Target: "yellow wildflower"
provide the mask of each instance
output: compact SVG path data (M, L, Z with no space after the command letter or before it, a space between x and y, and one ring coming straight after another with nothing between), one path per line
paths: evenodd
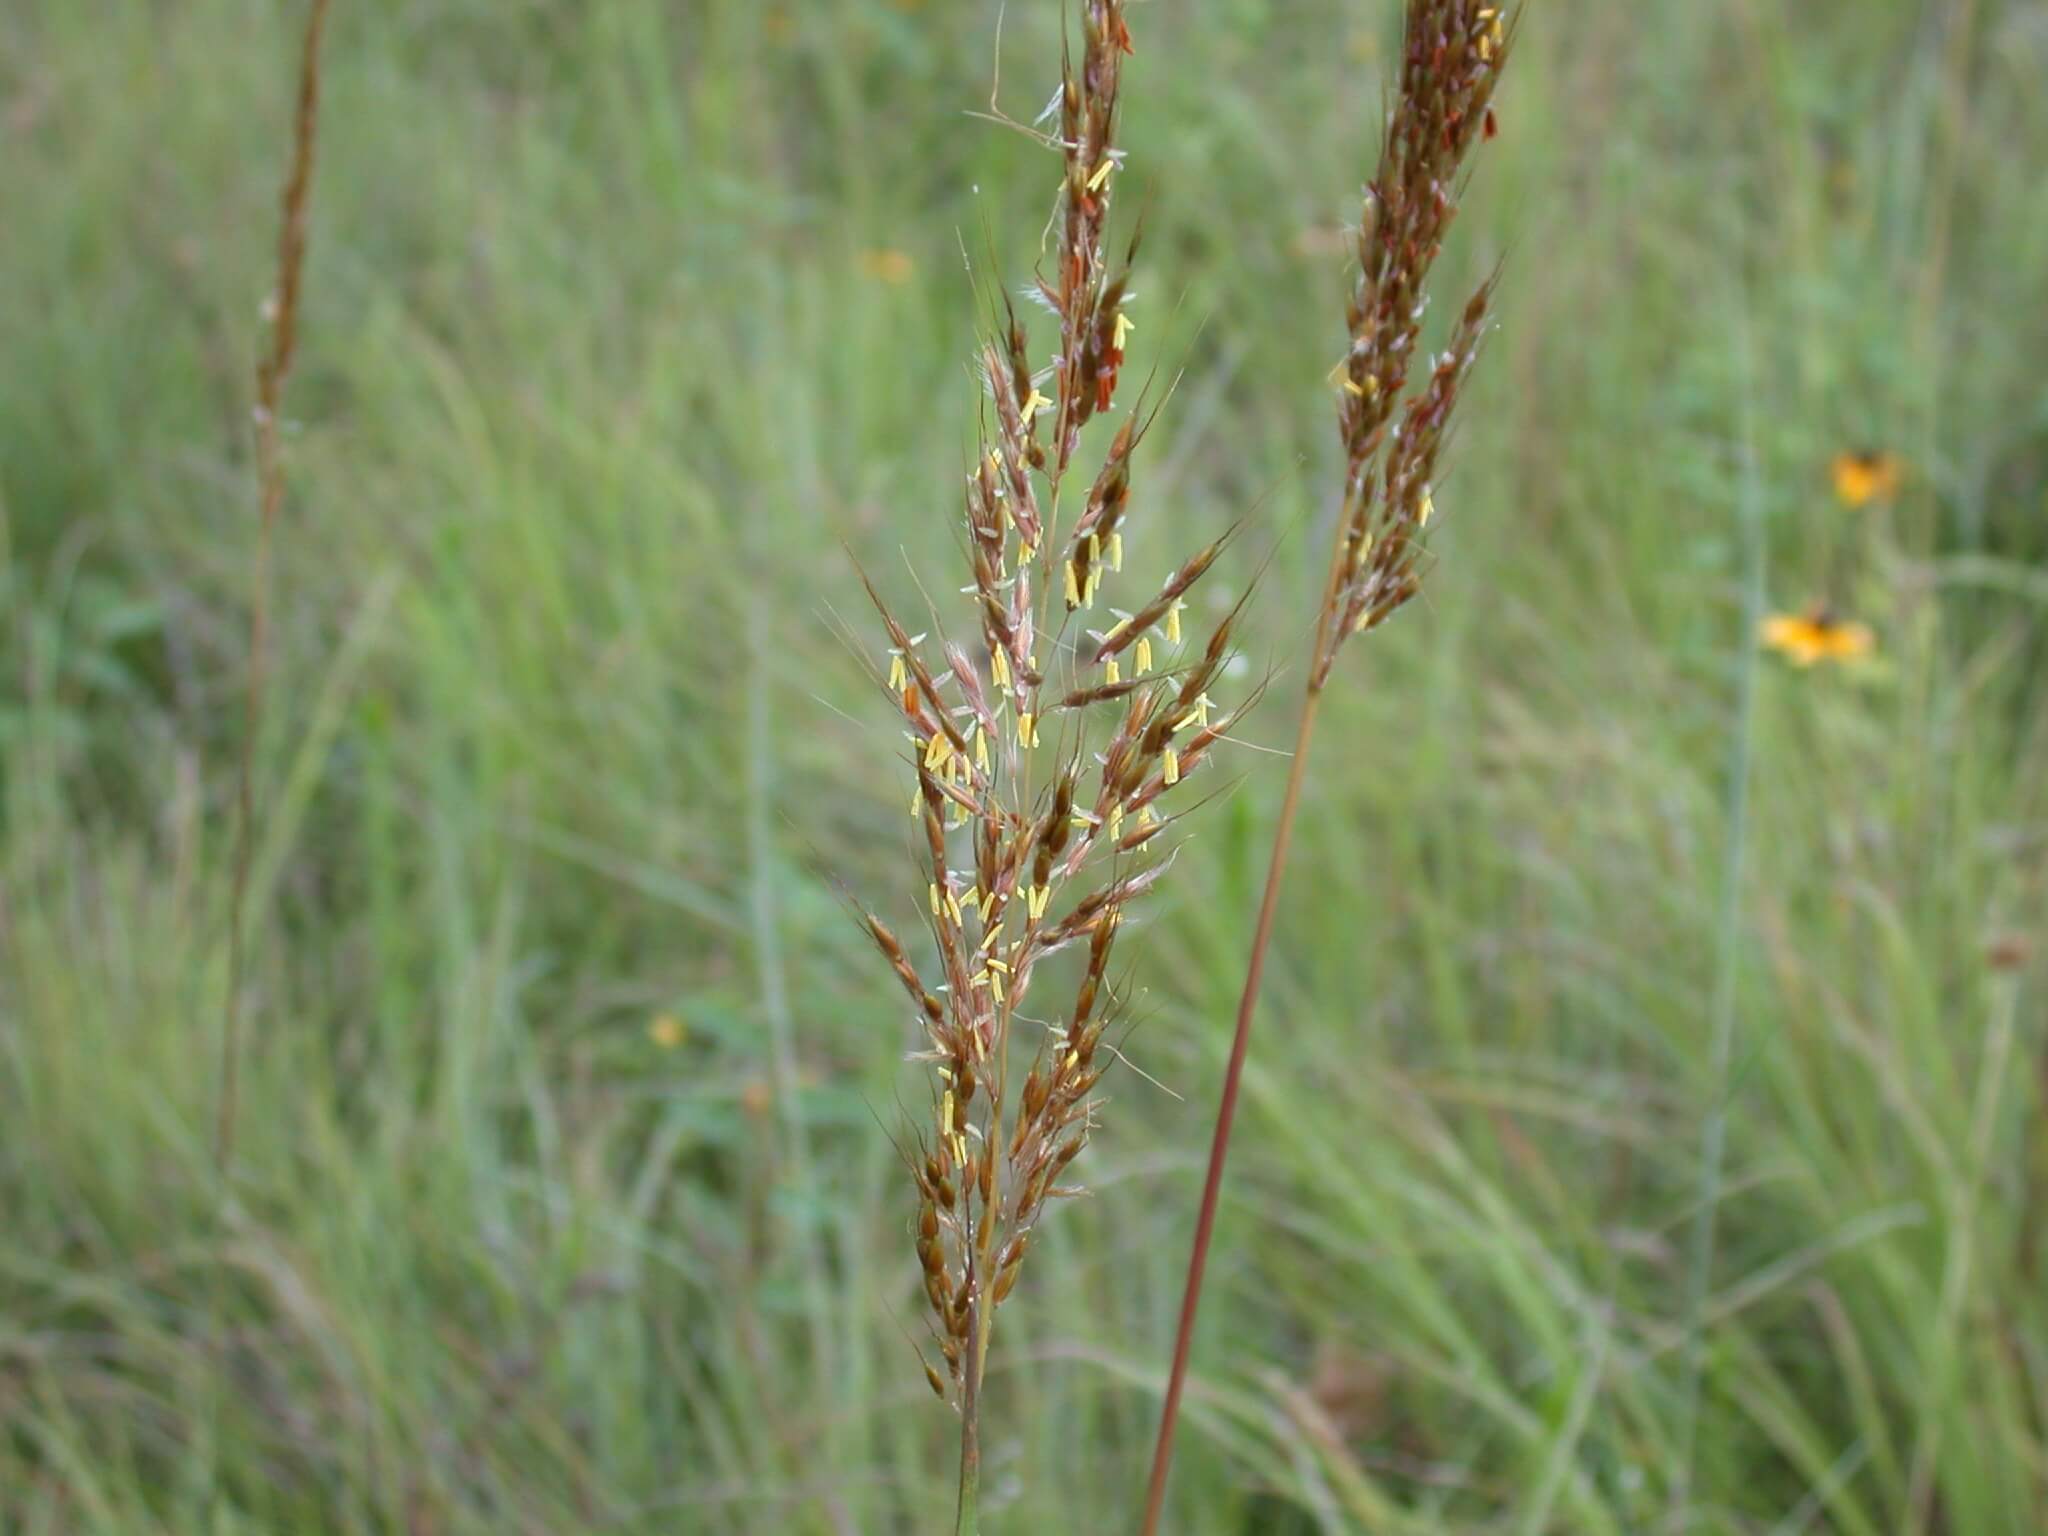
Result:
M1765 647L1785 655L1795 666L1806 668L1822 661L1856 661L1868 657L1875 649L1875 637L1868 625L1840 620L1823 606L1817 606L1800 615L1774 615L1762 623L1760 637Z
M1880 449L1838 453L1831 464L1833 486L1840 503L1851 509L1859 509L1877 501L1890 499L1897 494L1903 480L1904 463L1897 455Z

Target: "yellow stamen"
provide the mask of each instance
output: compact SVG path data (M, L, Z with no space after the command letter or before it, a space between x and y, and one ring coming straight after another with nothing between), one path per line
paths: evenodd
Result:
M1105 685L1112 686L1118 684L1121 679L1120 669L1116 656L1111 656L1105 660L1104 666L1105 670L1104 679Z
M1425 490L1420 500L1418 512L1418 526L1426 527L1433 513L1433 498L1430 492Z
M1108 820L1108 834L1113 839L1120 838L1124 814L1123 803L1119 800L1112 806Z
M935 918L941 915L941 903L938 885L935 881L929 884L929 901L932 914Z
M1069 561L1064 565L1066 602L1069 609L1081 606L1082 600L1080 578L1075 562Z
M1134 664L1136 675L1146 674L1151 670L1152 662L1151 642L1149 636L1141 636L1136 644Z
M1026 749L1036 747L1038 743L1038 736L1034 716L1028 712L1020 712L1017 718L1019 742L1020 746Z
M1110 536L1108 548L1109 552L1108 564L1113 571L1121 571L1123 562L1123 544L1121 532L1113 532Z
M941 1109L941 1126L944 1133L950 1136L954 1131L954 1118L955 1102L953 1090L949 1088L943 1093Z
M1180 777L1180 769L1178 755L1172 747L1166 747L1163 754L1163 783L1169 787L1177 784Z
M996 687L1006 689L1011 685L1011 677L1007 655L1004 649L998 647L991 654L991 673Z
M1115 320L1112 345L1113 349L1120 352L1124 350L1128 333L1135 329L1134 323L1130 321L1125 313L1119 308Z
M892 653L888 684L893 693L901 693L908 683L907 670L903 656L899 653Z
M1114 169L1114 160L1106 156L1087 180L1086 187L1091 192L1099 191L1106 182Z
M1169 606L1165 616L1166 634L1167 642L1172 645L1180 645L1182 638L1180 614L1185 605L1183 600L1176 599Z
M1022 423L1028 430L1039 411L1054 404L1034 386L1021 408Z

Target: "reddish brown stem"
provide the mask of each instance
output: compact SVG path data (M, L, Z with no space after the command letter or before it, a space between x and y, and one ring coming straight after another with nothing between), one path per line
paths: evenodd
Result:
M280 420L283 390L295 351L319 100L319 65L329 0L312 0L302 41L292 158L282 194L276 292L272 295L272 338L257 370L256 442L259 488L259 519L252 561L249 647L235 803L233 865L229 915L227 995L224 1012L215 1139L216 1161L224 1176L232 1159L238 1105L248 898L256 816L255 753L262 728L270 644L272 551L285 491Z
M1274 924L1321 696L1320 688L1312 683L1305 697L1236 1020L1232 1049L1218 1106L1204 1188L1184 1288L1173 1359L1156 1442L1143 1525L1144 1536L1156 1536L1163 1505L1179 1409L1188 1366L1195 1323L1253 1019Z

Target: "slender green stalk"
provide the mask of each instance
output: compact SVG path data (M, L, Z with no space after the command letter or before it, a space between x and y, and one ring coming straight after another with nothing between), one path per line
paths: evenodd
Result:
M963 1375L961 1397L962 1426L958 1500L956 1511L955 1536L975 1536L978 1529L978 1510L981 1458L979 1427L981 1386L984 1378L988 1335L988 1309L977 1301L972 1326L974 1342Z
M1711 1004L1709 1081L1710 1103L1702 1131L1698 1190L1690 1240L1682 1328L1686 1340L1681 1375L1677 1470L1671 1493L1674 1515L1690 1500L1704 1362L1704 1316L1717 1239L1717 1212L1723 1184L1728 1128L1728 1104L1736 1039L1743 883L1746 863L1749 786L1754 755L1755 700L1760 653L1755 639L1765 611L1766 555L1753 414L1745 410L1740 514L1746 551L1740 669L1734 735L1727 772L1722 885L1716 931L1716 972ZM1746 331L1742 333L1742 378L1751 377Z

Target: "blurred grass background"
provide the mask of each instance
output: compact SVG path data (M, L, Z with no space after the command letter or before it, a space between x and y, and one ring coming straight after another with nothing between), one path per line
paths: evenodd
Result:
M1042 150L986 123L998 7L903 0L342 0L332 28L285 525L240 1146L225 1200L210 1157L253 490L247 424L300 11L264 0L7 0L0 58L0 1531L57 1533L881 1532L941 1528L953 1436L905 1341L918 1316L908 1188L891 1151L903 1023L830 878L914 912L894 737L830 624L861 607L843 540L901 597L950 585L976 305L961 249L1023 283L1057 178ZM1360 653L1325 718L1205 1311L1171 1522L1181 1532L2030 1532L2048 1528L2042 894L2048 866L2047 6L2036 0L1538 0L1452 251L1446 291L1505 261L1504 315L1463 422L1430 600ZM1149 211L1134 361L1186 372L1138 473L1137 571L1246 516L1236 575L1278 550L1254 609L1253 666L1294 658L1339 475L1326 372L1341 345L1342 227L1373 152L1393 0L1155 0L1136 9L1125 138ZM1039 1247L997 1343L987 1529L1117 1531L1134 1517L1278 771L1249 750L1142 938L1140 1063L1183 1099L1125 1075L1076 1202ZM1820 599L1878 633L1870 665L1797 671L1755 647L1755 617ZM1001 100L1030 118L1055 78L1058 5L1010 0ZM1829 488L1832 456L1869 446L1907 463L1898 497L1851 510ZM1290 672L1252 730L1284 741ZM1692 1258L1702 1199L1717 1217L1712 1265Z

